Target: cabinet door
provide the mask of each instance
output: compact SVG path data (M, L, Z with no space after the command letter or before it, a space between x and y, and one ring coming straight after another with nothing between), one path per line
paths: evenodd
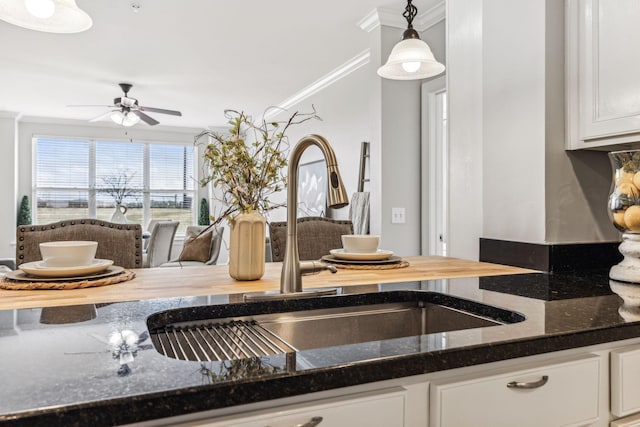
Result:
M640 57L637 53L640 49L640 0L568 0L567 21L567 78L569 137L568 148L587 148L639 140L640 131Z
M623 416L631 414L635 412L640 412L640 346L633 346L611 351L611 412L616 416Z
M465 426L484 427L513 427L565 426L584 425L597 421L599 416L599 385L601 358L593 354L579 359L531 368L445 383L431 383L430 427L461 427Z
M183 427L282 427L303 426L334 427L355 426L404 427L406 390L397 387L397 391L392 391L381 394L368 394L358 397L343 397L305 404L271 409L256 415L229 418L224 420L200 421L181 425Z

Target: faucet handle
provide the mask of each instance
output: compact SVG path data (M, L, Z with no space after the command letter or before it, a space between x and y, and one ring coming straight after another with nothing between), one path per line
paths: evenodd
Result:
M305 275L316 274L324 270L329 270L333 274L337 273L336 267L330 264L320 261L300 261L300 270L301 274Z

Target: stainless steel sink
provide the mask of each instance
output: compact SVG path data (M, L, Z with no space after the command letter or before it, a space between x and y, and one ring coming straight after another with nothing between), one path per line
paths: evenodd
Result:
M148 318L147 323L155 348L161 353L172 358L197 361L210 360L229 360L278 354L320 348L467 329L493 326L522 321L525 317L518 313L434 292L412 291L391 291L378 293L324 297L293 301L278 301L185 308L156 313Z

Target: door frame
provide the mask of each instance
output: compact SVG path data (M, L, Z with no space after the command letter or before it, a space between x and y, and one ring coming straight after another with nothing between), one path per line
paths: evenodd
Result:
M438 96L446 91L446 83L445 75L421 84L421 228L421 255L446 255L446 244L448 233L448 132L436 123L441 120L443 111L440 111L437 101Z

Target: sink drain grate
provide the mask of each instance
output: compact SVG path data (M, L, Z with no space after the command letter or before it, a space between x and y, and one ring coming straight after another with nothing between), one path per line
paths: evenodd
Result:
M150 334L155 347L161 354L175 359L195 361L214 361L235 360L281 354L297 351L296 349L279 337L263 327L255 321L233 321L226 323L217 323L183 326L169 326L155 330Z

